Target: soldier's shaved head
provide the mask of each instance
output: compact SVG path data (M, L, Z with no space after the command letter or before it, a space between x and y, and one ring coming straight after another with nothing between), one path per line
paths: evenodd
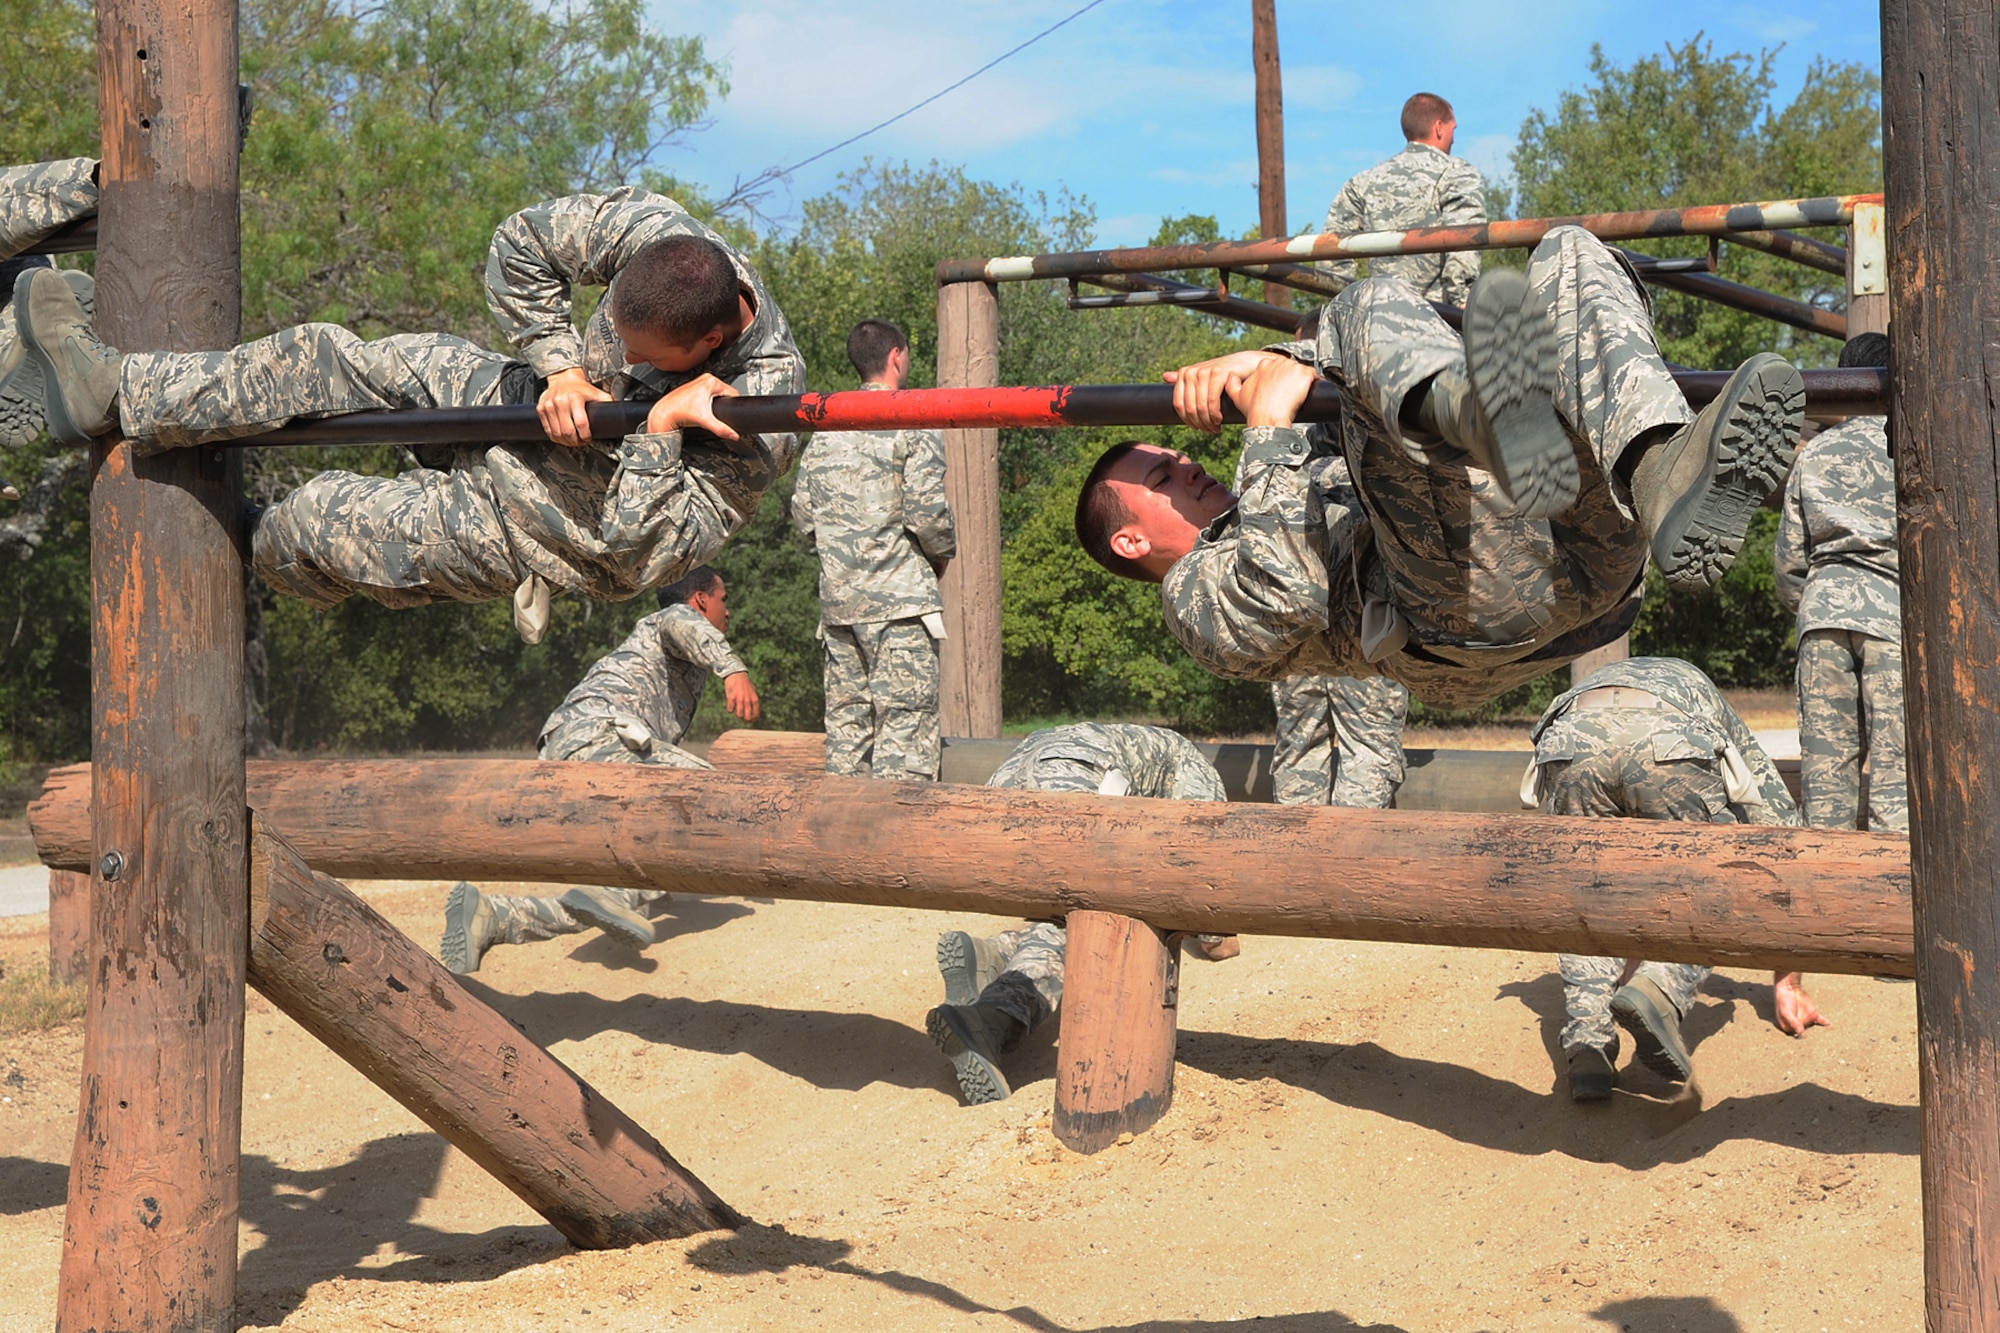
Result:
M722 248L703 236L673 235L644 246L618 273L610 294L613 318L624 328L656 335L677 346L688 346L718 330L731 340L741 331L743 287L730 257Z
M1455 121L1455 114L1450 103L1440 96L1427 92L1420 92L1411 96L1404 105L1401 115L1401 129L1407 141L1424 141L1431 137L1433 130L1442 122Z
M908 351L908 338L900 327L888 320L868 319L857 323L851 331L847 343L847 354L851 363L864 380L874 380L883 376L891 353L900 350Z

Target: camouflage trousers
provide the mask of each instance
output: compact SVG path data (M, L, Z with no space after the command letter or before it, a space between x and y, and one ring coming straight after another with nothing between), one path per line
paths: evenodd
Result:
M1801 774L1806 821L1814 827L1858 828L1865 777L1868 829L1908 833L1908 816L1902 643L1847 630L1821 629L1800 634L1796 678L1802 759Z
M1536 753L1565 752L1573 757L1539 763L1539 807L1544 814L1725 823L1748 822L1730 802L1726 778L1719 769L1713 743L1694 743L1663 722L1663 710L1628 708L1569 710L1548 725Z
M96 160L77 158L0 169L0 260L7 260L73 222L96 214L99 201L99 188L95 179ZM10 284L0 299L12 297Z
M976 1003L997 1008L1022 1024L1024 1034L1047 1021L1059 1010L1062 995L1066 932L1063 926L1048 922L1038 922L988 938L1003 969L981 992Z
M1410 696L1406 687L1391 678L1299 677L1273 683L1276 728L1272 771L1274 798L1278 804L1327 804L1359 808L1389 808L1405 772L1402 736Z
M1405 400L1439 374L1465 366L1462 340L1415 290L1396 278L1369 279L1343 291L1323 318L1317 357L1340 378L1350 403L1341 428L1344 452L1373 531L1375 594L1387 596L1410 627L1410 647L1442 660L1446 687L1461 668L1517 664L1536 648L1602 618L1629 600L1642 575L1648 545L1628 504L1612 489L1611 474L1628 446L1651 431L1679 426L1692 416L1657 349L1648 308L1633 279L1599 240L1574 227L1559 227L1536 246L1528 271L1534 294L1554 312L1559 350L1554 402L1576 448L1582 483L1573 508L1547 521L1520 518L1488 472L1469 466L1467 455L1445 443L1408 440L1400 423ZM1396 673L1426 693L1424 662L1407 662L1398 656Z
M618 736L610 719L579 718L543 736L538 756L541 760L639 764L689 769L711 769L711 765L699 757L656 738L645 752L635 751ZM556 896L517 896L485 895L504 933L504 943L516 944L587 931L593 926L576 918ZM645 917L648 905L668 895L659 891L598 888L592 892Z
M905 780L935 780L941 757L939 653L936 642L918 618L845 626L823 626L826 756L828 773Z
M1561 1033L1561 1046L1566 1053L1585 1046L1601 1049L1615 1064L1620 1046L1620 1031L1611 1013L1611 1002L1627 960L1617 958L1559 955L1567 1018ZM1687 964L1666 964L1648 961L1640 964L1634 975L1652 980L1673 1004L1680 1015L1685 1016L1692 1006L1699 987L1711 972L1709 967Z

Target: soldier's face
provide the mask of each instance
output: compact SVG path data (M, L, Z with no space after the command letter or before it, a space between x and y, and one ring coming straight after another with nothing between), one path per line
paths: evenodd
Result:
M1191 550L1203 529L1235 506L1238 497L1185 454L1143 443L1121 458L1104 477L1130 518L1109 540L1114 552L1161 574Z
M624 326L613 316L613 327L626 347L625 358L628 365L649 364L666 373L677 374L695 370L705 363L718 347L734 338L735 332L715 328L689 346L680 346L661 334Z
M730 613L726 599L726 584L719 578L709 592L692 594L689 599L690 605L706 618L717 631L726 634L730 620Z

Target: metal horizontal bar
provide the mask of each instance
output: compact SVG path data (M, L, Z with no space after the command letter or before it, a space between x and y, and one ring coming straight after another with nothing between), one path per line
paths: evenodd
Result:
M18 252L23 255L52 255L91 252L97 248L98 219L94 215L77 221L39 242Z
M1123 292L1152 292L1203 293L1203 299L1184 303L1191 308L1246 324L1296 336L1301 318L1300 313L1286 308L1231 295L1225 290L1205 289L1153 274L1105 274L1079 280ZM1082 305L1073 292L1070 303L1071 308L1106 308L1104 304L1094 301Z
M1073 293L1067 298L1070 309L1099 309L1156 306L1191 306L1216 305L1225 300L1225 294L1219 290L1192 287L1182 290L1149 290L1133 292Z
M1681 273L1657 272L1644 275L1648 283L1835 339L1846 340L1848 325L1846 316L1705 273Z
M991 282L1080 277L1095 273L1195 268L1236 268L1249 264L1509 248L1531 248L1556 226L1577 225L1608 241L1689 235L1713 235L1794 227L1843 225L1851 220L1856 202L1880 202L1880 194L1871 194L1502 221L1469 226L1344 235L1325 233L1276 239L1114 249L939 262L936 272L937 282Z
M1177 424L1170 385L1097 385L862 391L762 397L743 396L716 400L716 415L741 433L809 430L863 430L1152 426ZM266 434L219 442L223 447L378 444L484 444L548 442L531 405L356 413L294 424ZM1882 414L1887 408L1887 371L1861 368L1805 372L1809 410L1828 415ZM644 402L591 403L592 434L598 439L616 439L641 430L651 404ZM1331 421L1338 415L1342 395L1330 381L1315 384L1297 418L1301 421ZM1675 378L1690 402L1700 405L1713 397L1727 377L1727 372L1676 371ZM1241 421L1233 407L1226 407L1227 420Z
M1723 237L1727 243L1788 259L1809 267L1844 278L1847 272L1848 258L1847 248L1785 230L1761 230L1730 233Z

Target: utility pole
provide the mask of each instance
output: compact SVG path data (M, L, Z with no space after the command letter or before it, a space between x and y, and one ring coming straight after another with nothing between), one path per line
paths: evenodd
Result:
M1267 240L1291 235L1287 224L1281 70L1274 0L1252 0L1256 133L1259 164L1259 200L1262 237ZM1264 301L1289 308L1293 304L1290 289L1268 282L1264 290Z

